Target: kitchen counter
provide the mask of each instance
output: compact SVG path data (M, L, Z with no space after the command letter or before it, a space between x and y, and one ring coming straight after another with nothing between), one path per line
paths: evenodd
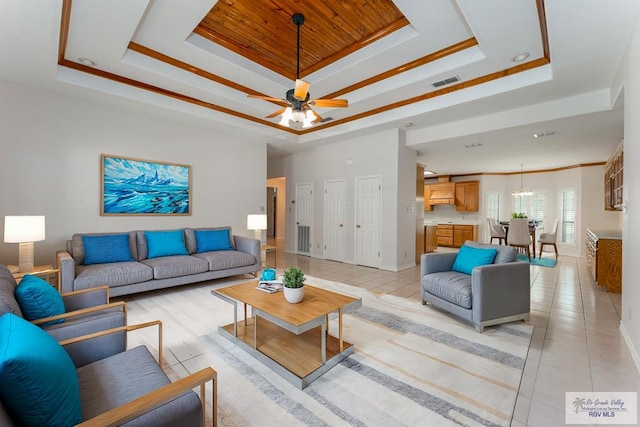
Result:
M425 218L424 225L434 225L436 226L440 224L447 224L468 225L480 225L480 222L476 220L457 220L451 221L443 220L437 221L439 220L426 220Z
M592 233L597 239L623 240L622 239L621 230L608 230L588 229L588 232Z

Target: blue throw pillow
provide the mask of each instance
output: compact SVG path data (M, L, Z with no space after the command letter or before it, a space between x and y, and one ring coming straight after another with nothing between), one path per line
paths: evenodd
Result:
M221 229L219 230L194 230L196 241L197 253L212 251L227 250L233 250L230 238L230 229Z
M16 288L15 293L15 297L26 320L30 321L66 313L63 299L56 289L50 284L41 278L31 275L25 275ZM64 318L42 324L46 325L64 322Z
M11 313L7 313L0 318L0 392L2 401L16 418L17 424L28 426L72 426L82 421L79 381L75 366L67 353L54 338L38 327Z
M481 248L476 248L465 245L463 245L460 249L455 259L452 269L452 271L455 271L471 275L474 267L485 265L492 264L497 254L497 249Z
M149 259L158 257L176 255L188 255L188 252L185 246L184 236L184 232L181 230L167 231L146 231L144 232L147 243Z
M133 261L131 254L129 243L129 234L113 234L115 235L82 236L84 251L84 259L83 264L86 265L119 262Z

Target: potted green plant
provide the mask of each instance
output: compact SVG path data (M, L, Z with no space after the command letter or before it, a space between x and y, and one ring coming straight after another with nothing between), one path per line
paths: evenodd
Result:
M283 279L284 295L286 300L290 303L299 303L304 298L304 284L305 278L304 273L299 267L290 267L284 271Z
M519 213L515 212L511 214L512 219L513 218L522 218L526 219L527 217L528 216L524 213Z

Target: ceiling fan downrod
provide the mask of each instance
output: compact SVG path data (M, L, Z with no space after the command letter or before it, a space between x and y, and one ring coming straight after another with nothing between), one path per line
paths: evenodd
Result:
M295 13L292 17L292 21L297 27L297 60L296 75L296 79L299 79L300 59L300 26L304 23L305 19L304 15L300 13Z

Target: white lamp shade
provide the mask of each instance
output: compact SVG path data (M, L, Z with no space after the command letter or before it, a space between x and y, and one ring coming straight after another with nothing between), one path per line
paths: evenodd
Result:
M5 216L4 239L4 243L22 243L40 241L45 240L45 216Z
M247 217L247 230L267 230L267 214L248 214Z

